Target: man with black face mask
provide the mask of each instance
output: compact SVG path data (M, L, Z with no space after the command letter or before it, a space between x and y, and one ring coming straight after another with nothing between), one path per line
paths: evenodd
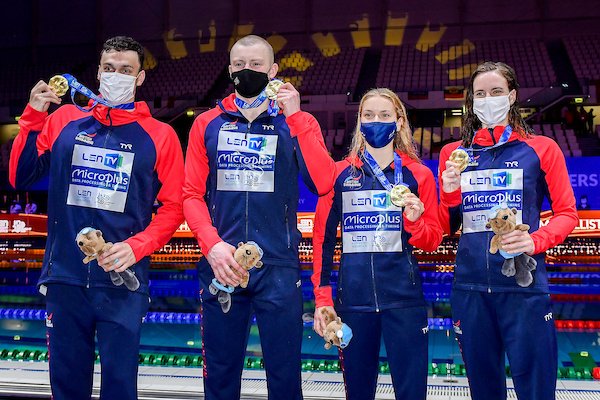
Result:
M205 256L199 264L199 275L201 284L204 369L204 386L206 399L236 399L240 398L241 376L252 310L256 314L268 383L270 399L301 399L300 355L302 335L302 300L298 248L301 235L296 226L296 214L299 192L297 180L299 172L308 187L315 193L324 194L331 190L334 180L335 166L325 147L319 125L313 116L300 110L300 95L289 82L281 85L274 101L268 98L267 84L275 77L278 70L272 47L262 38L252 35L240 39L231 49L229 70L236 91L212 109L199 116L192 126L186 162L184 192L184 214ZM224 301L219 301L209 286L236 287L247 273L234 259L235 244L254 240L263 251L263 268L251 270L247 289L236 288Z

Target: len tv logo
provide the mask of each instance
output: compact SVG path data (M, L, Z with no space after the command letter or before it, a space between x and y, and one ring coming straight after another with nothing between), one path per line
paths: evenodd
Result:
M105 155L103 163L104 165L114 169L117 169L121 167L123 163L123 156L117 153L112 153L114 154L107 154Z
M105 166L115 169L117 169L121 167L123 163L123 156L118 153L112 153L103 155L99 154L91 153L85 153L85 151L82 155L82 160L90 162L102 164Z
M371 206L377 208L387 209L391 203L388 193L384 192L385 193L376 194L371 197L361 197L352 199L351 204L354 206Z
M512 184L512 174L508 172L505 171L503 172L493 174L492 179L493 181L493 185L499 187L506 187Z
M261 151L265 148L267 143L266 138L260 137L255 137L257 138L252 138L249 140L248 147L249 149L257 151Z
M227 144L235 146L247 147L248 149L253 150L259 152L263 150L266 146L267 142L266 138L262 137L256 137L248 139L236 138L227 138Z

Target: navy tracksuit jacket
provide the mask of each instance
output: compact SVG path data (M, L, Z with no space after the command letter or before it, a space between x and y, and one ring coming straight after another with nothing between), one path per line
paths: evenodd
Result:
M552 316L544 257L546 250L562 242L578 223L574 197L562 152L552 139L541 136L526 137L513 131L507 143L494 148L505 129L502 125L491 130L481 129L475 133L473 144L476 165L469 166L461 175L461 188L451 193L445 193L442 188L442 173L452 151L462 143L456 142L446 145L440 153L440 221L446 233L452 233L463 226L457 253L453 291L451 298L454 328L460 343L473 398L477 400L506 399L504 356L506 350L517 395L521 399L532 400L553 399L556 385L557 356L556 337ZM504 276L501 271L504 259L501 255L488 253L493 232L485 226L491 208L502 203L517 210L517 223L529 224L537 267L533 272L533 284L524 288L516 284L515 278ZM548 197L554 214L547 225L540 227L540 213L544 197Z
M334 164L325 147L318 122L311 114L300 111L286 118L282 113L273 117L264 112L250 124L236 108L233 93L212 109L197 117L191 129L187 155L184 191L184 215L204 254L208 254L215 244L224 241L235 246L240 242L255 241L264 251L262 269L251 269L248 289L237 288L232 295L232 309L224 315L216 299L207 289L214 275L207 261L203 259L198 266L202 293L202 324L205 395L207 399L234 399L240 396L240 380L248 335L251 310L256 313L267 374L270 399L301 399L300 354L302 335L302 301L298 255L298 246L301 236L297 228L298 173L313 192L323 194L332 188L334 177Z
M183 157L179 140L171 127L152 118L147 104L138 101L132 110L116 109L98 105L88 114L71 105L62 106L50 115L37 111L28 105L19 121L20 130L11 150L9 176L12 186L23 188L45 175L49 174L48 207L48 235L39 286L46 299L50 374L53 399L82 399L91 397L96 334L102 365L101 399L136 399L137 375L141 321L148 308L148 277L151 254L167 242L183 220L181 197L183 181ZM94 260L84 265L83 256L75 240L78 231L87 226L101 230L107 242L125 242L131 246L137 262L131 267L141 284L137 292L130 292L123 286L115 286L106 272ZM154 219L152 214L155 198L160 205Z
M362 159L354 157L336 163L336 182L333 191L318 200L313 239L314 268L312 277L317 307L334 305L330 283L338 226L341 225L342 249L335 308L343 320L353 331L352 341L340 354L343 367L347 398L361 400L374 398L378 372L379 352L382 333L385 342L396 398L424 399L426 395L427 363L427 319L418 264L413 254L413 246L429 251L434 251L442 240L442 229L438 220L436 187L432 172L426 166L399 152L402 159L403 181L424 203L424 213L414 223L404 217L403 210L390 202L389 194ZM394 164L383 169L389 182L394 182ZM407 367L406 359L412 360Z

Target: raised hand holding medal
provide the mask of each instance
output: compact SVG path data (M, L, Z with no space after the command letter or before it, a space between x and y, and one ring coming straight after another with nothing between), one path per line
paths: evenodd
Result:
M51 102L52 103L59 105L63 102L62 101L47 83L41 80L32 88L30 93L29 106L37 111L42 112L47 112Z
M469 154L464 149L460 148L453 150L449 158L449 160L457 164L457 168L462 172L466 169L469 163Z
M64 96L67 92L69 88L69 84L66 78L62 75L56 75L49 79L48 85L56 95L60 97Z
M284 83L285 82L275 79L271 80L271 82L270 80L265 89L265 93L266 93L268 99L273 100L277 100L277 97L279 90Z
M275 85L279 85L276 96L276 100L282 110L284 115L288 117L300 110L300 96L298 91L294 87L291 83L287 82L280 84L273 84ZM269 95L270 88L267 85L267 95Z
M394 153L394 184L390 183L381 169L371 154L365 148L364 155L366 163L372 171L375 176L380 182L384 188L390 192L390 201L397 207L404 208L404 213L407 219L414 222L424 213L424 205L418 197L410 191L409 187L403 183L402 164L401 157L396 153Z
M424 205L422 201L412 192L408 192L403 196L404 210L404 214L407 220L414 222L424 213Z
M390 201L395 205L399 207L405 207L406 203L406 195L412 192L410 190L405 184L400 183L393 186L390 191Z
M467 151L464 148L460 147L452 151L452 152L445 164L446 169L442 172L441 177L442 188L445 193L452 193L460 188L461 178L461 174L469 165L471 157Z
M110 107L114 106L101 97L94 93L84 85L77 81L75 77L69 74L54 75L49 81L47 87L57 98L65 95L70 87L71 91L71 98L74 105L84 112L89 112L99 103ZM75 91L89 98L94 103L89 107L81 107L74 101Z

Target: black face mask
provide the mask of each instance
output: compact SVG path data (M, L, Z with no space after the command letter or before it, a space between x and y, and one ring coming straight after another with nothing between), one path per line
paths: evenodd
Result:
M259 72L249 69L245 69L231 73L231 78L234 84L235 90L242 96L246 98L252 98L258 96L266 86L268 84L269 80L267 73Z

